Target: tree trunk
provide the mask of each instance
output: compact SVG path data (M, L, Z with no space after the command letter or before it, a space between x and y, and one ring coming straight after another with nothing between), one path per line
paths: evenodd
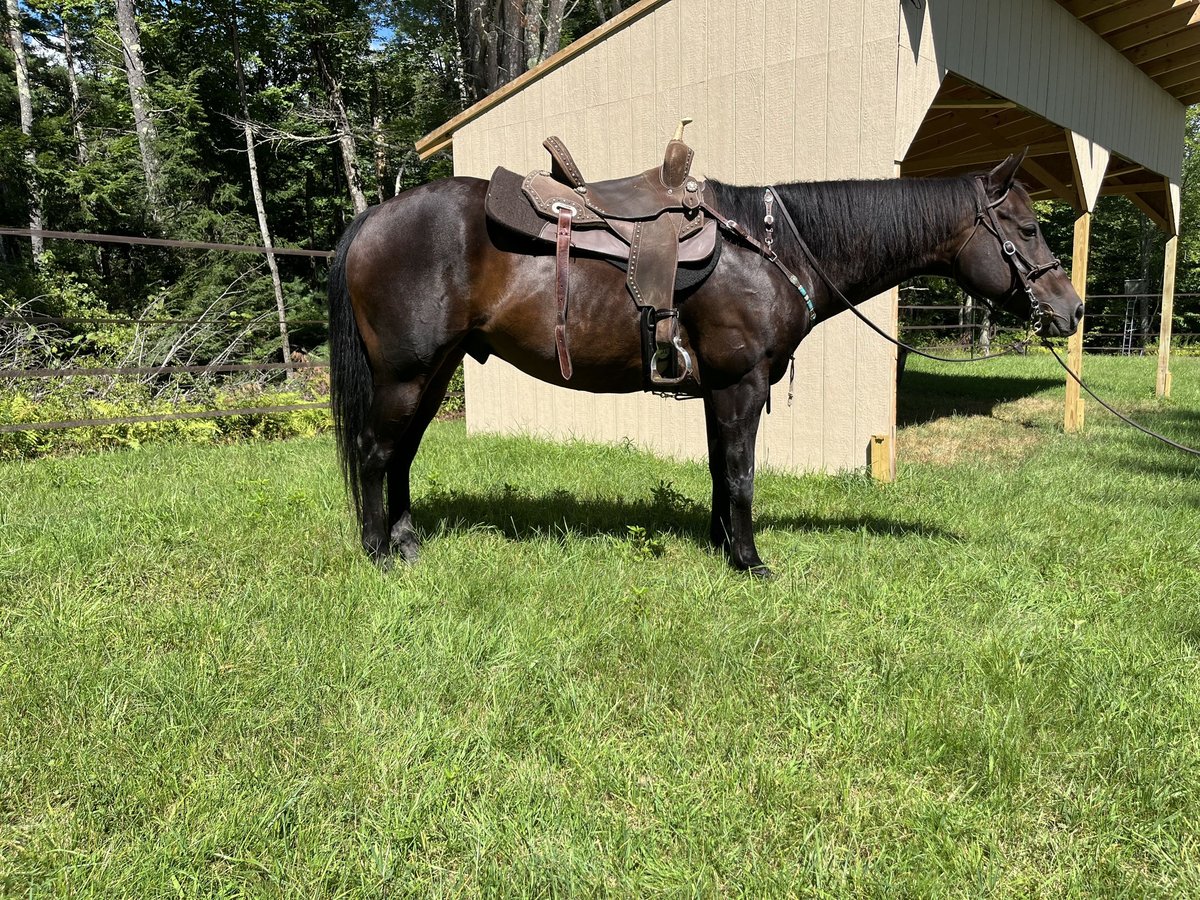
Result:
M543 44L540 62L558 52L561 39L566 0L549 0L546 17L545 32L545 39Z
M147 83L144 64L142 60L139 33L132 0L116 0L117 22L122 46L124 62L136 130L146 183L148 205L152 218L159 221L159 177L160 167L157 151L158 134L149 109Z
M525 54L524 69L528 70L538 64L542 42L541 15L542 0L526 0L524 12L524 50Z
M326 62L324 50L320 42L314 42L313 49L319 72L329 94L330 108L336 122L338 141L341 152L347 185L356 215L365 211L368 205L364 194L356 144L343 98L339 81L335 78Z
M239 95L239 101L248 161L252 191L261 238L266 251L266 258L272 281L277 308L282 358L288 380L293 376L291 352L286 315L286 305L284 300L279 272L259 179L253 131L250 120L246 87L236 18L237 10L235 4L226 23L227 32L233 55Z
M78 80L77 67L72 44L72 37L68 21L68 12L60 6L60 18L63 36L63 47L69 88L71 117L76 143L77 158L81 166L88 164L89 154L82 122L82 103Z
M17 0L6 0L9 43L15 59L15 70L19 104L20 128L26 140L25 157L31 180L29 200L29 219L30 229L36 232L42 229L40 193L36 178L36 155L32 142L33 112L25 48L20 23L20 14ZM44 251L43 237L35 234L31 238L32 255L35 268L40 268Z
M500 68L501 83L508 83L525 71L523 45L525 27L524 16L524 0L506 0L501 10L502 24L501 30L504 35L503 57Z
M385 198L385 187L387 164L387 151L383 131L382 115L380 109L380 101L378 79L373 70L371 80L370 104L371 110L371 130L374 149L375 175L377 202L382 203Z

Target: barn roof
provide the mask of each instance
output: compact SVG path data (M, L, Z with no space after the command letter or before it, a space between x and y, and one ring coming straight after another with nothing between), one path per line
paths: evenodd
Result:
M1100 36L1181 103L1187 106L1200 101L1200 0L1057 0L1060 4Z

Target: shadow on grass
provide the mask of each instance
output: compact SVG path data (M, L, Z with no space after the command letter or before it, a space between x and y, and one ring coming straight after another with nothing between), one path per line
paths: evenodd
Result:
M998 405L1034 395L1046 390L1061 386L1061 380L1047 378L989 375L977 368L959 375L906 370L899 384L898 395L897 424L903 426L919 424L954 415L991 415Z
M1113 452L1115 468L1178 479L1194 486L1200 483L1200 457L1170 446L1121 423L1107 411L1096 409L1088 415L1102 417L1128 432ZM1168 411L1148 413L1136 413L1131 417L1140 424L1175 442L1200 451L1200 411L1174 409Z
M581 499L564 489L539 495L503 490L487 493L440 491L414 501L414 516L425 530L441 526L451 532L464 532L487 526L517 541L568 531L589 536L629 537L631 525L655 533L670 533L708 545L709 511L704 505L677 496L672 502L632 501L597 498ZM871 534L901 536L914 535L960 541L960 535L918 522L871 516L846 516L828 517L775 515L767 513L754 517L757 530L774 529L811 532L865 531Z

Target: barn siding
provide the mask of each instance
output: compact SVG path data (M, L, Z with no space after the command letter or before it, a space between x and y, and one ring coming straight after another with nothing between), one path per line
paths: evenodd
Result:
M1181 169L1183 107L1053 0L929 0L920 6L883 0L672 0L621 29L460 127L454 134L456 174L488 177L497 164L522 172L548 165L540 140L548 134L562 135L591 179L621 176L655 164L681 115L696 117L687 138L696 151L695 172L745 185L820 178L893 178L947 71L955 72L1115 152L1177 180ZM865 466L870 436L893 429L895 351L846 315L819 324L797 353L795 402L788 407L786 379L772 390L773 414L763 421L758 452L760 464L797 471L850 469ZM542 384L495 358L484 367L467 360L467 428L473 432L529 432L551 437L633 443L669 456L699 458L707 453L700 403L676 402L646 395L591 395ZM894 330L897 293L893 291L860 307L879 325Z
M695 172L745 184L841 177L892 178L896 112L896 12L893 0L854 0L831 13L830 1L778 4L760 0L673 0L520 91L455 133L455 173L487 177L497 164L520 171L548 167L540 139L555 132L565 139L590 179L614 177L653 166L682 115L697 118L686 134L696 153ZM840 470L865 466L871 434L891 429L894 418L894 354L849 316L819 324L797 354L796 398L788 407L786 380L773 390L773 414L764 420L759 442L759 464L794 470ZM670 456L695 459L707 454L702 406L644 395L590 395L540 383L495 358L483 366L467 361L468 427L471 432L530 432L556 437L633 443ZM894 328L894 291L862 307L881 327Z
M1184 107L1105 41L1054 0L929 0L919 9L908 3L901 4L903 21L900 28L899 85L913 94L898 99L903 118L897 131L897 159L902 159L944 74L949 70L1155 172L1177 181L1182 167Z

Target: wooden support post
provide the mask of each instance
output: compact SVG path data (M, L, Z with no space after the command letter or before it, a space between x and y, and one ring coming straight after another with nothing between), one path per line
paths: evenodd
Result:
M895 482L894 446L891 434L878 434L872 436L870 449L871 474L873 479L885 483Z
M1086 302L1087 270L1091 212L1082 212L1075 221L1072 263L1072 283L1078 295ZM1082 430L1084 422L1084 405L1078 384L1067 375L1064 417L1064 430L1073 433ZM1077 375L1082 375L1084 320L1081 318L1076 332L1068 340L1068 365Z
M1173 234L1166 241L1165 252L1158 357L1158 366L1156 384L1156 395L1161 398L1169 398L1171 391L1171 373L1169 367L1173 320L1173 305L1175 289L1175 273L1178 236Z

